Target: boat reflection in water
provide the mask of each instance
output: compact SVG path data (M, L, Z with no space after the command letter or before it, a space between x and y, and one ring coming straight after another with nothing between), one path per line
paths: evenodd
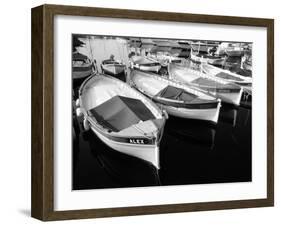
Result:
M199 146L207 150L212 150L214 146L215 137L216 131L216 127L214 124L198 120L186 119L184 120L177 117L171 116L170 117L166 124L166 133L170 136L175 138L173 139L185 140L183 141L187 143L188 146L190 144Z
M106 145L93 133L84 131L76 133L79 140L73 147L73 190L86 189L135 187L176 185L195 184L214 183L237 182L251 181L251 109L223 105L217 126L204 121L184 119L171 116L167 121L160 146L161 151L160 156L161 168L158 170L147 162L137 158L117 152ZM78 119L80 127L83 124L82 119Z
M104 188L138 187L143 186L155 186L160 185L157 169L147 162L137 158L117 152L106 145L90 131L85 131L80 134L80 150L73 148L75 158L73 158L75 167L73 170L73 190L83 189Z

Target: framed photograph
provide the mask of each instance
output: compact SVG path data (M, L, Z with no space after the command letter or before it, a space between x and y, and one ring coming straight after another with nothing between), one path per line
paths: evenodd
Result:
M274 19L268 19L144 11L52 5L43 5L32 9L32 211L32 216L43 221L181 212L274 206Z

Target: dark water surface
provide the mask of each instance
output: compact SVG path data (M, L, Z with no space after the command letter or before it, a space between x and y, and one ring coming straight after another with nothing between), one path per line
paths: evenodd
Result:
M76 138L73 142L73 189L86 189L109 188L168 185L200 184L209 183L242 182L251 181L252 176L251 127L251 108L248 103L243 103L241 107L235 107L224 103L221 109L218 125L213 125L205 122L178 118L170 116L165 126L165 130L160 147L160 161L161 169L157 171L154 167L144 161L118 152L110 148L100 141L92 131L83 131L81 119L74 118L73 123L76 134Z

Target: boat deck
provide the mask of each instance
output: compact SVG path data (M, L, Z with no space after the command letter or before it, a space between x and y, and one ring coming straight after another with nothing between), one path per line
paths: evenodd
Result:
M149 109L145 106L141 100L126 97L122 96L115 96L102 104L90 110L89 111L91 115L95 117L99 124L106 128L107 128L115 132L118 132L135 124L137 124L141 121L151 120L156 118Z

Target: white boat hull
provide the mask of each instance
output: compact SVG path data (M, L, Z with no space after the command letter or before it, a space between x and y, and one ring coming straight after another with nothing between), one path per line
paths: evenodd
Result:
M232 57L237 56L241 56L243 53L243 51L241 50L227 50L225 51L227 55Z
M200 72L189 72L182 70L182 73L172 72L171 71L169 67L170 78L175 80L179 82L193 87L194 88L213 96L218 98L222 100L221 101L239 106L240 104L241 99L243 91L243 90L239 85L239 90L238 90L234 92L230 90L229 92L222 92L216 91L216 87L214 86L215 87L200 86L199 84L193 83L192 84L192 79L196 79L196 76L200 77L201 75L197 74ZM223 84L227 84L224 80L222 83L222 79L218 78L216 78L212 75L204 74L203 76L208 76L205 78L207 78L214 81L219 81ZM191 76L191 79L189 79L189 76Z
M107 64L103 65L102 63L101 67L104 72L109 74L112 75L117 75L123 73L124 73L125 69L125 65L109 64Z
M243 91L243 89L242 90L241 88L239 92L231 93L218 93L220 92L212 93L212 94L219 98L224 102L236 105L237 106L241 105L240 104L241 99Z
M197 56L192 53L191 54L191 60L196 61L194 62L209 64L222 66L223 64L224 66L225 60L224 58L213 58L215 59L206 57L205 58Z
M92 68L87 69L89 70L85 70L79 71L77 70L72 72L72 77L74 80L77 79L82 79L87 77L91 75L93 71L92 72Z
M224 78L219 78L227 82L234 83L238 85L243 86L252 85L252 78L243 76L238 74L236 74L227 70L216 67L211 65L205 64L203 66L202 64L202 69L205 73L215 77L221 72L229 75L231 76L234 78ZM237 79L235 80L236 79L232 79L235 78ZM240 80L237 80L238 78Z
M194 109L182 108L178 108L170 106L165 105L161 105L162 108L166 110L168 114L178 117L185 118L200 120L211 121L209 122L217 123L219 115L221 104L219 104L218 103L217 108L205 109Z
M161 66L162 65L152 66L147 66L141 65L139 66L133 66L136 68L143 71L154 72L158 72L160 70Z
M159 156L160 153L159 149L158 144L149 145L137 144L126 143L114 141L108 138L91 126L92 131L107 145L111 148L122 153L139 158L146 161L150 163L158 169L160 169L160 165Z

